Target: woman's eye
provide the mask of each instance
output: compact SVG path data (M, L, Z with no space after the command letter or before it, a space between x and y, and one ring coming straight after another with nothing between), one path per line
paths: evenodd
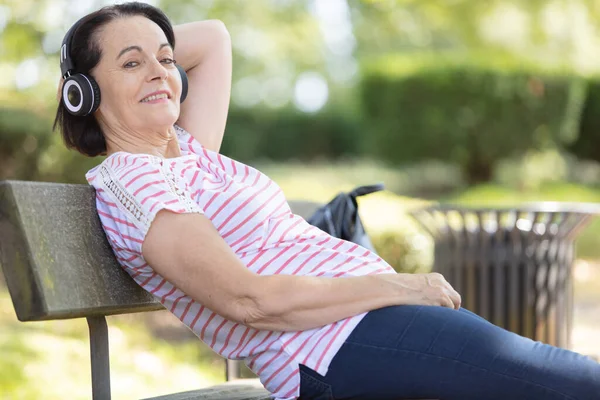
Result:
M124 63L124 68L131 68L136 67L139 63L135 61L131 61L125 64ZM176 62L176 60L170 58L166 58L160 61L167 64L175 64Z

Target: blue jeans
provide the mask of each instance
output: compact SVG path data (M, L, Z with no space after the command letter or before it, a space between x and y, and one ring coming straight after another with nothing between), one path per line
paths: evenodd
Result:
M414 306L404 305L384 308L369 312L350 335L332 361L325 377L301 364L300 399L332 400L349 399L397 400L402 399L481 400L600 400L600 364L585 356L563 349L533 341L496 326L466 309L455 310L436 306Z

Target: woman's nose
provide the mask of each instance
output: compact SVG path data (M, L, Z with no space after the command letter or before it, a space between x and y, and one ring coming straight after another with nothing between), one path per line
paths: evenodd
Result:
M166 80L168 76L168 72L167 70L158 60L154 60L153 62L152 60L149 70L149 80L159 79L162 80Z

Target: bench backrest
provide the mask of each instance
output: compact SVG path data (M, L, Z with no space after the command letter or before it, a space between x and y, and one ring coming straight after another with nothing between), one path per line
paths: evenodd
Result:
M157 310L163 309L161 304L137 285L129 275L119 266L103 231L95 207L95 192L89 185L14 181L0 182L0 262L18 319L25 321L73 318ZM299 201L290 202L293 212L306 218L316 210L318 203Z

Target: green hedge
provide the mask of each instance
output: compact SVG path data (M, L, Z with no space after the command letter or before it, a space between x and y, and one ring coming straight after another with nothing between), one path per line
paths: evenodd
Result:
M567 149L579 158L597 161L600 162L600 78L593 78L588 81L587 92L579 126L577 138Z
M51 121L47 116L27 109L17 108L0 107L0 180L7 179L19 179L30 180L39 178L39 158L50 143Z
M359 155L363 147L359 120L355 117L340 111L326 109L316 114L309 114L287 109L283 110L255 109L234 109L230 110L221 152L242 162L249 162L259 159L268 159L276 161L288 161L292 160L311 161L317 159L325 159L334 160L341 157Z
M406 64L406 60L387 57L364 66L360 92L365 116L365 125L370 128L370 153L394 164L405 164L427 159L446 161L460 165L469 183L488 181L492 176L495 164L503 158L518 155L530 149L550 147L571 137L577 125L578 111L573 105L581 96L580 83L572 78L558 73L536 72L523 72L516 68L500 69L496 66L466 64L459 62L444 62L438 59Z

